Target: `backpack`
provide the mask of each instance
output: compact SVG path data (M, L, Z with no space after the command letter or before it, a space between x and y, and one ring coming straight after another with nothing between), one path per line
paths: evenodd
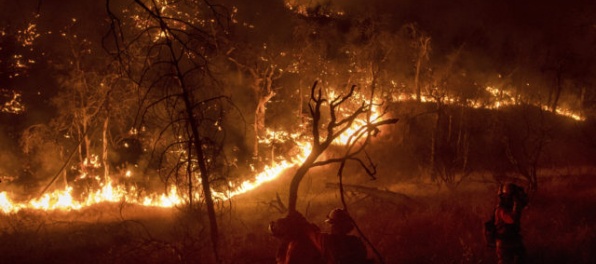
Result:
M496 245L496 229L494 212L489 219L489 220L484 223L484 229L483 227L484 235L484 239L487 246L488 247L495 247Z

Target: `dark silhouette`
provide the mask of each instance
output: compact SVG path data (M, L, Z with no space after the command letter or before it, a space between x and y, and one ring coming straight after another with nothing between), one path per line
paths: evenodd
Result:
M496 254L498 259L498 264L519 263L524 263L525 259L526 251L521 233L520 222L522 211L527 206L527 196L523 188L511 183L501 186L499 191L497 207L494 212L494 229Z
M308 235L314 244L324 257L329 264L336 263L346 264L349 263L357 264L364 263L372 263L372 261L367 258L367 252L365 246L359 237L349 234L354 228L353 220L345 209L334 209L329 213L325 222L330 224L330 233L312 232Z
M319 232L319 228L315 225L308 222L301 214L296 211L291 211L286 217L278 219L270 223L269 228L270 232L277 238L281 240L281 243L276 254L276 264L321 264L325 263L321 253L317 249L310 239L308 235L315 232Z
M373 263L373 261L368 259L366 247L359 237L349 234L354 228L353 221L345 209L334 209L329 213L325 222L330 225L330 233L321 232L317 226L309 222L298 212L290 213L287 217L279 219L270 224L270 230L274 235L282 240L282 242L276 256L277 264L286 263L316 263L339 264L352 264Z

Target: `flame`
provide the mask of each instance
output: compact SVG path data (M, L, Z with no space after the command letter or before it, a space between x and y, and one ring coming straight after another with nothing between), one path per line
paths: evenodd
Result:
M233 191L227 192L214 192L214 197L226 200L238 195L251 191L263 184L271 181L279 177L285 170L295 166L302 163L310 153L312 149L311 144L306 142L299 142L299 154L289 160L284 160L272 166L266 166L263 172L259 173L254 180L248 180L241 183L235 187Z
M472 100L468 100L464 102L465 106L478 109L486 109L495 110L504 107L518 105L522 104L522 99L515 95L510 91L487 86L484 90L491 95L490 101ZM571 109L564 107L558 107L555 112L555 114L576 120L577 121L585 121L586 117L580 113ZM416 101L416 95L412 93L396 93L391 95L391 100L395 102ZM443 95L441 99L444 104L454 104L458 103L458 99L448 95ZM551 111L548 106L545 105L540 102L523 102L540 108L545 111ZM425 95L421 95L421 102L426 103L436 102L436 99L430 96Z
M368 118L366 113L362 113L362 117L356 118L352 124L340 135L335 139L333 143L337 145L345 145L349 144L352 136L356 133L364 126L369 122L373 122L382 118L382 114L381 109L377 106L381 105L380 99L374 98L372 102L370 102L370 114ZM355 91L351 98L356 103L353 107L358 107L360 106L359 102L365 101L366 103L367 98L359 92ZM354 111L354 109L350 107L347 107L346 111L341 111L345 109L340 109L341 112L337 114L346 117ZM338 98L334 91L329 91L328 94L331 99Z
M486 109L497 109L501 107L516 105L520 105L520 100L510 91L499 89L494 88L489 86L490 87L486 87L486 91L490 93L496 100L491 104L486 105ZM558 107L555 112L555 114L573 119L577 121L585 121L586 118L581 114L574 111L568 108L562 107ZM545 111L550 111L549 107L543 104L538 103L533 103L533 105L539 107Z
M5 213L13 213L25 209L31 209L48 211L51 210L79 210L85 207L107 202L125 202L144 206L170 208L183 204L186 200L184 196L179 195L175 186L170 187L168 192L163 194L151 194L142 196L134 195L138 192L135 187L128 188L121 184L115 184L112 179L108 179L96 190L88 194L87 197L80 201L73 198L73 189L70 185L64 189L45 194L38 198L25 202L20 202L14 201L6 191L0 192L0 210ZM228 200L235 196L251 191L263 184L271 181L277 178L286 170L302 162L310 152L312 146L308 143L299 143L299 154L289 160L285 160L270 166L266 166L263 171L257 174L253 180L249 180L242 182L236 186L232 186L231 191L223 192L212 190L213 197L223 200ZM93 162L86 165L96 166ZM131 171L127 171L125 175L130 175ZM88 176L84 174L79 178ZM197 193L194 198L199 198ZM93 179L99 180L99 176Z

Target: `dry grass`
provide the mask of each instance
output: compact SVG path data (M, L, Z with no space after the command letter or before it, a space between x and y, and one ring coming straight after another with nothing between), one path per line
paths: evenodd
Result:
M151 209L110 205L102 205L79 212L57 213L24 212L10 215L0 215L0 252L3 262L10 263L213 263L206 224L200 221L205 215L188 213L172 209ZM495 185L487 183L469 183L454 190L438 189L432 185L419 184L402 190L415 201L407 204L388 201L355 193L348 196L349 208L360 227L384 257L387 263L495 263L494 252L483 244L482 225L490 213L495 201ZM566 179L556 178L543 182L540 189L532 198L531 203L524 213L522 226L530 263L596 263L596 254L592 251L596 246L596 211L592 208L596 198L592 195L596 189L596 175L585 175ZM253 197L249 200L238 199L235 203L225 205L220 216L221 244L221 257L224 263L273 263L278 242L269 235L266 228L269 221L282 216L264 202ZM310 199L302 207L310 220L321 225L327 210L339 205L333 190L311 191Z

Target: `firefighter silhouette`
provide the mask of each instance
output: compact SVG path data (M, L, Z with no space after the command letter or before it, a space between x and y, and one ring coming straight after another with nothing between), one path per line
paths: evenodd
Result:
M525 259L526 251L523 241L522 235L520 234L521 226L520 222L522 211L527 206L527 196L523 188L511 183L501 186L498 196L498 203L494 212L495 235L496 247L496 252L499 264L520 263L524 263Z
M306 221L304 217L296 212L289 215L270 224L270 229L274 235L282 239L282 244L278 250L277 259L277 263L313 263L346 264L373 263L367 257L367 250L364 244L359 237L349 234L354 228L353 221L345 209L333 209L327 216L326 222L329 226L330 232L321 232L319 228L315 225ZM297 254L304 254L303 256L295 255Z

